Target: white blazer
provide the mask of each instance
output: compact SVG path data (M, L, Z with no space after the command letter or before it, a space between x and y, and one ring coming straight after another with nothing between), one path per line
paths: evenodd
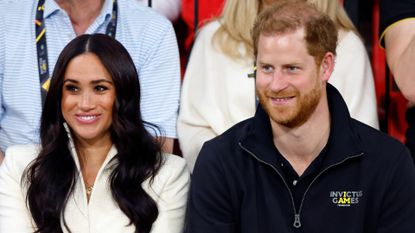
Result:
M118 153L114 145L110 150L107 157L98 173L90 199L87 204L85 187L79 165L78 157L71 142L71 149L73 157L79 172L79 176L75 185L74 191L68 201L64 215L70 230L74 233L125 233L134 232L134 225L128 226L130 220L120 209L112 197L108 181L111 172L110 165L110 160ZM26 187L21 185L22 174L27 166L38 154L40 149L39 145L20 145L7 148L5 159L0 167L0 233L32 233L36 226L26 205ZM177 233L182 232L184 220L190 176L184 159L174 155L162 154L165 161L151 186L147 180L142 185L145 191L154 199L158 206L159 214L152 227L151 233Z

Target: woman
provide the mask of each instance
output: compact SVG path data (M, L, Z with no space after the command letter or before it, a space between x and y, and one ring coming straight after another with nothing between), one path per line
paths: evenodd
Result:
M253 73L253 49L250 30L259 11L276 0L249 0L245 1L227 0L220 18L211 22L202 28L195 42L185 74L182 90L180 111L178 121L178 133L181 150L192 170L198 154L204 142L222 133L235 124L254 115L256 106L255 83L253 78L249 78L248 74ZM315 3L319 9L329 15L338 27L340 40L338 46L335 70L329 81L340 91L348 106L352 117L378 129L378 123L373 75L365 48L350 20L339 3L334 0L308 0Z
M179 116L177 124L178 137L183 156L192 170L199 152L204 142L222 133L237 122L253 116L255 112L255 87L253 78L248 78L248 74L253 72L253 49L251 40L250 29L257 15L261 1L251 0L244 1L236 0L227 0L225 4L220 18L205 25L198 34L194 44L186 70L183 83Z
M374 80L370 62L367 52L358 32L339 1L327 0L307 0L315 5L318 9L328 15L334 22L338 30L338 45L336 49L337 56L334 71L329 81L333 85L339 90L347 104L352 117L365 123L375 128L379 128Z
M80 36L69 43L62 52L56 65L42 115L40 133L41 145L26 145L10 147L6 152L6 157L0 169L0 232L31 232L46 233L69 232L153 232L181 232L182 228L189 182L189 173L182 158L160 153L160 145L145 129L151 126L142 121L140 110L140 92L137 72L130 56L123 46L118 42L105 35L97 34Z

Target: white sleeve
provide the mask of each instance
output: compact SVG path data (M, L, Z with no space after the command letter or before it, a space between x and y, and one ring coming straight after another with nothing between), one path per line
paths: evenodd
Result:
M190 173L184 160L178 156L169 154L168 157L170 157L163 166L162 170L156 179L162 182L163 184L157 196L157 202L159 214L157 220L154 222L151 233L181 233L183 230L187 203L187 199L190 182Z
M252 72L252 66L253 62L250 58L244 59L237 59L231 57L213 45L212 39L220 26L219 21L213 21L203 27L197 36L186 71L182 87L181 102L178 123L178 135L181 149L189 167L192 171L203 143L224 132L237 123L255 115L255 80L248 77L248 73ZM244 50L241 44L240 51Z
M215 86L220 84L214 76L214 69L220 69L214 64L219 61L213 52L212 54L211 35L207 31L208 24L201 31L197 37L190 56L189 62L186 69L182 87L180 109L177 125L177 129L180 146L183 156L186 160L189 167L192 171L197 157L204 142L218 135L212 128L212 118L221 118L220 114L215 114L219 109L217 96L220 88Z
M0 168L0 232L9 233L30 233L35 231L31 221L30 213L26 207L25 197L21 182L22 171L16 167L15 160L19 155L13 153L13 150L9 148L6 152L6 156Z
M338 89L345 101L352 117L360 121L377 129L379 129L376 98L373 75L370 62L365 48L363 43L357 35L350 31L339 44L336 51L337 55L334 71L329 81L332 84Z

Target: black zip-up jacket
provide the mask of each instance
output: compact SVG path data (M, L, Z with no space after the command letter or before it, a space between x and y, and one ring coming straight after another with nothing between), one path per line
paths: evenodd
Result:
M308 186L297 209L287 182L278 166L269 118L265 111L259 106L254 117L240 123L204 145L195 166L190 190L185 232L190 233L231 233L235 232L248 233L286 233L290 232L323 233L415 233L415 170L413 162L407 149L399 142L382 133L351 118L344 102L338 91L328 83L327 90L331 120L331 128L324 158L318 173Z

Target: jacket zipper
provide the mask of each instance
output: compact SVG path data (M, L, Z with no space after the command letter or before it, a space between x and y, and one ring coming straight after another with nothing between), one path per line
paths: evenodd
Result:
M310 188L317 179L324 173L328 170L335 166L339 165L350 159L356 158L362 156L364 152L355 155L349 156L341 161L337 163L331 165L326 168L317 175L308 186L302 197L302 198L298 211L298 213L296 209L293 196L291 190L288 185L286 181L279 171L271 164L264 161L260 159L252 152L246 148L239 141L239 146L258 161L264 164L269 166L279 175L288 191L291 199L292 207L293 205L294 216L294 220L293 224L294 228L299 228L302 226L301 221L301 213L305 198Z

